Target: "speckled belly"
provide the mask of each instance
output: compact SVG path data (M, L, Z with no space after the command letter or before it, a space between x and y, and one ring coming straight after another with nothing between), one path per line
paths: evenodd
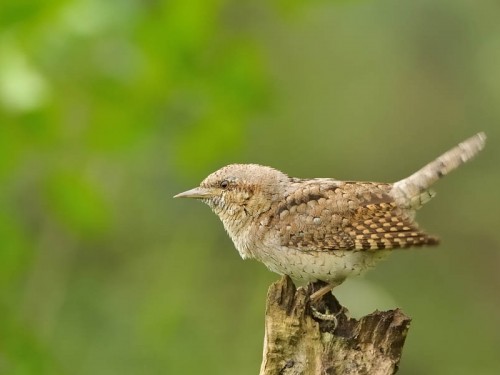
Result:
M371 252L372 251L338 250L330 252L319 252L309 251L307 252L283 247L278 249L262 249L259 259L272 271L281 274L285 274L291 277L294 281L305 282L320 280L327 282L334 282L339 283L348 277L357 276L366 270L372 267L379 261L386 257L390 252L390 250Z

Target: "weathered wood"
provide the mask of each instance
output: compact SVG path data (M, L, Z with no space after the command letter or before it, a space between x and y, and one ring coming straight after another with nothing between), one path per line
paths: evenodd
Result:
M316 306L319 310L337 314L337 327L334 322L318 320L312 316L308 296L324 284L317 283L306 290L302 288L296 289L291 279L286 276L269 287L267 299L263 361L261 366L260 375L322 375L326 374L359 375L386 375L396 373L401 356L402 350L411 319L398 309L384 312L376 311L358 320L346 316L347 310L341 306L330 292Z

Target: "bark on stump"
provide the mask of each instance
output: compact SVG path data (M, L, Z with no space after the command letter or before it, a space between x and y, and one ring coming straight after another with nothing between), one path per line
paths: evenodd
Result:
M398 309L382 312L376 311L358 320L346 316L347 310L341 306L332 294L328 293L316 307L321 311L328 311L337 315L337 327L330 321L322 321L312 317L308 296L324 284L317 283L307 288L296 289L291 279L286 276L271 285L268 292L266 311L263 361L261 366L260 375L316 375L333 374L352 375L356 374L385 375L396 373L411 319Z

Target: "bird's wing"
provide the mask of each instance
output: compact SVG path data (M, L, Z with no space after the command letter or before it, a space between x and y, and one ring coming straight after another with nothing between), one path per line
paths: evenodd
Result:
M333 181L329 184L315 184L313 180L310 184L304 184L289 195L286 200L277 208L276 215L275 228L279 231L282 245L306 251L361 250L376 250L438 244L438 239L428 235L419 230L409 211L397 206L394 200L389 194L391 185L387 184Z

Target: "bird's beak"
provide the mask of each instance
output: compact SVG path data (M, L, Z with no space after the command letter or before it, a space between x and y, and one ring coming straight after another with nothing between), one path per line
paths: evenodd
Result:
M178 194L173 197L176 198L194 198L199 199L208 198L213 196L212 192L205 188L199 187L192 189Z

